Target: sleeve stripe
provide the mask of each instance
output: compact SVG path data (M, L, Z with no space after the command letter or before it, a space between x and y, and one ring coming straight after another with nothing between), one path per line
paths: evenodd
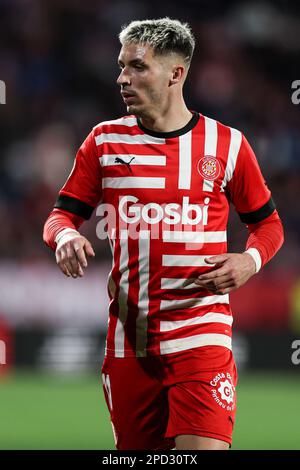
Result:
M241 147L242 141L242 133L236 129L230 128L231 137L230 138L230 144L229 148L227 161L224 178L220 188L223 192L225 187L232 178L236 166L237 160L238 155Z
M87 220L90 219L91 216L94 209L93 207L78 199L69 196L63 195L59 195L56 202L54 206L54 208L58 208L75 214Z
M272 198L273 197L271 197L268 202L259 209L255 211L247 213L239 213L240 218L243 223L250 224L254 224L259 222L263 220L272 214L276 208L276 206Z

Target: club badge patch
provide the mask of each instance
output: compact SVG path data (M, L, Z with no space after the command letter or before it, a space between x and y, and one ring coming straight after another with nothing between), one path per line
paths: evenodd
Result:
M212 181L216 179L217 179L220 174L221 170L221 166L220 163L216 157L210 156L204 156L198 161L197 168L199 174L206 180Z

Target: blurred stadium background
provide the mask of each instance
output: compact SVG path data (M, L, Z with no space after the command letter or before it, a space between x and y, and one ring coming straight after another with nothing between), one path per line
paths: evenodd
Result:
M53 254L42 242L42 227L59 189L69 173L76 150L93 125L102 120L117 118L125 112L115 80L118 74L116 60L119 49L117 35L121 25L133 19L167 16L188 21L195 32L197 47L185 92L186 100L190 107L243 131L253 146L284 223L286 239L284 247L272 262L244 287L231 296L235 320L234 350L239 370L239 406L233 449L300 449L299 421L300 357L292 347L293 340L300 340L300 275L299 270L300 106L292 103L292 81L299 79L300 27L300 3L288 1L186 1L90 0L0 0L0 79L6 83L6 104L0 104L0 135L1 149L0 172L0 402L0 449L114 449L113 438L99 380L107 321L106 277L110 269L111 255L107 242L97 240L95 233L95 216L83 229L93 243L97 255L82 280L65 279L56 267ZM233 213L229 241L231 251L242 250L248 233Z

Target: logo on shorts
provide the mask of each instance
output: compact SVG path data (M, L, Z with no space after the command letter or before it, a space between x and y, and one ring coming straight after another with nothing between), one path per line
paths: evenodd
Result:
M232 384L230 383L228 379L224 380L226 381L220 381L220 387L218 388L218 392L220 393L222 400L226 400L228 404L233 403L234 399L234 392Z
M200 175L205 179L211 181L217 179L220 174L221 170L221 166L220 163L216 157L210 156L205 156L199 160L197 165L197 169Z
M216 375L210 382L211 387L212 385L211 392L212 396L215 401L220 407L229 411L234 410L235 406L234 393L235 395L235 389L230 373L225 373L227 374L221 372Z

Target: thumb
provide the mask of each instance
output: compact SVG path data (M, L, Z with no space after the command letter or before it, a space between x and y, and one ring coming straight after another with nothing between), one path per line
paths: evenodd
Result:
M221 255L212 256L208 258L206 258L204 259L207 264L214 264L221 263L225 262L228 258L227 254L223 254Z
M91 244L88 240L86 240L85 247L86 254L89 256L95 257L95 253Z

